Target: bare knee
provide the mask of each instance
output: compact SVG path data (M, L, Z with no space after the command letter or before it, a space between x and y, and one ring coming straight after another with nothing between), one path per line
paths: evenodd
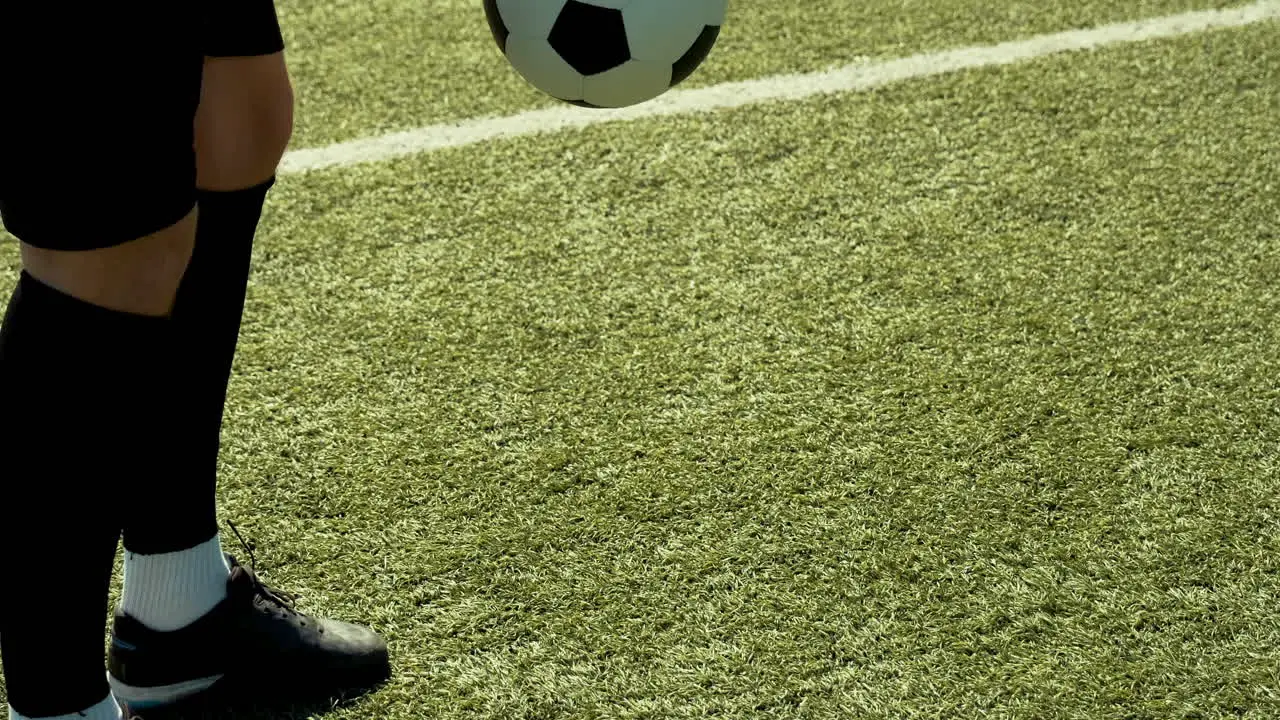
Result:
M261 184L275 173L292 135L294 102L292 89L282 52L266 56L223 58L207 58L205 62L201 98L195 121L197 168L197 185L204 190L235 190Z
M117 311L152 316L166 316L171 312L177 291L193 251L198 210L193 209L187 216L174 225L146 236L118 245L102 249L69 251L38 248L24 243L21 247L23 268L41 282L85 302Z

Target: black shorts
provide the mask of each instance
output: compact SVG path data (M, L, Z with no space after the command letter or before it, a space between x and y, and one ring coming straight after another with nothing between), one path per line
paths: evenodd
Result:
M143 0L132 2L44 2L40 0L0 0L0 219L11 234L34 247L62 250L86 250L113 246L169 227L189 213L195 204L194 118L200 95L204 57L263 56L284 49L273 0Z

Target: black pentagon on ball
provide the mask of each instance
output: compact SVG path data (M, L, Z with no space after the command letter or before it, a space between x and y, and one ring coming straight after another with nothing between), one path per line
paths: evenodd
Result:
M630 51L621 10L600 7L573 0L568 0L553 26L548 38L549 44L570 66L583 75L593 75L607 71L630 61Z
M496 4L496 0L483 0L483 6L491 32L500 49L505 53L505 48L510 32L501 16Z
M717 39L720 31L720 26L706 26L692 45L672 66L672 77L670 85L674 87L689 77L698 66L707 58Z

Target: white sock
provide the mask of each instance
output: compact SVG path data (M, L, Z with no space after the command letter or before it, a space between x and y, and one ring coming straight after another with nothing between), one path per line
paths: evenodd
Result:
M209 540L188 550L152 555L140 555L125 548L121 610L153 630L167 632L185 627L208 613L226 596L226 585L230 569L222 552L219 536L215 536Z
M123 714L114 697L109 694L104 700L81 712L55 716L47 716L39 720L124 720ZM37 720L33 718L19 714L10 705L9 710L9 720Z

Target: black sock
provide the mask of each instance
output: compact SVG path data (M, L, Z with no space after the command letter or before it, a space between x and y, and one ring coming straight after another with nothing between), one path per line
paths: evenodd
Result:
M216 476L223 411L239 332L249 274L254 237L267 192L274 183L274 177L255 187L230 192L198 191L198 218L195 249L177 296L172 316L184 349L181 411L174 423L182 429L181 449L171 475L158 487L137 487L137 491L151 496L163 495L167 511L159 516L127 518L123 530L125 548L139 554L156 554L185 550L209 540L217 533Z
M46 716L80 711L101 701L109 691L103 668L103 645L111 571L121 528L120 487L164 473L168 443L162 433L168 422L165 404L172 395L169 320L108 310L66 295L22 272L0 329L0 431L6 455L5 476L0 483L0 541L5 549L5 590L0 595L0 640L9 704L25 716Z

